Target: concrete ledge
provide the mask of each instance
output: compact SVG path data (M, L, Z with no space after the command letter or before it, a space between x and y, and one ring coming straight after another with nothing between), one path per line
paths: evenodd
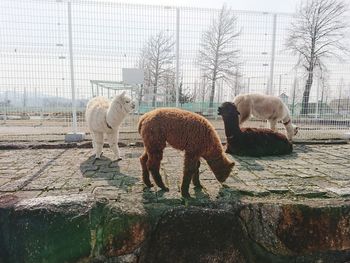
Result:
M346 140L350 140L350 132L346 132L348 133L344 133L342 137L342 139Z
M347 262L350 258L350 202L326 202L316 199L311 206L301 202L290 202L283 200L266 202L250 199L237 199L199 202L194 200L175 206L169 202L147 205L142 210L138 204L133 210L126 209L123 204L103 200L95 200L92 196L79 195L33 198L19 201L15 194L0 197L0 246L0 262L106 262L107 258L123 258L123 262L245 262Z

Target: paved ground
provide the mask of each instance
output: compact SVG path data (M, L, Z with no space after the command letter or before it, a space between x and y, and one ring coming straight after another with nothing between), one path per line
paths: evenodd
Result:
M18 197L23 198L53 196L71 194L92 194L96 197L105 197L111 200L121 201L125 200L125 205L131 205L137 201L146 202L155 202L159 199L180 200L179 186L181 181L183 154L170 148L166 148L161 168L161 172L170 188L170 193L161 193L154 189L150 191L145 190L141 181L141 172L138 158L143 149L138 147L132 148L121 148L125 158L119 162L115 162L110 159L112 155L109 149L104 150L105 154L103 159L95 161L92 157L92 149L50 149L0 150L0 196L15 192ZM245 157L232 157L236 162L235 170L225 183L224 188L218 183L206 164L202 161L200 178L206 189L200 192L194 192L192 186L190 192L193 197L211 199L229 198L233 194L238 194L250 197L263 198L286 198L290 200L337 199L350 199L350 144L342 145L295 145L293 155L282 157L251 158Z

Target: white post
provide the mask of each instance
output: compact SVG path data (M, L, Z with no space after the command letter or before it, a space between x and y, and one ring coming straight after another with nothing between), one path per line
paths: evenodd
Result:
M282 80L282 74L280 74L279 77L279 87L278 94L276 95L280 96L281 94L281 86L282 82L281 84Z
M8 91L6 91L5 94L5 112L4 119L4 123L6 123L8 110L7 108L8 106Z
M72 34L72 28L71 9L71 2L68 2L68 25L69 41L69 45L70 65L70 72L71 86L72 106L72 111L73 117L72 124L73 132L77 134L77 124L76 105L75 89L74 74L73 54Z
M247 89L247 93L251 92L250 91L250 77L248 77L248 82Z
M222 102L223 101L224 89L224 81L222 78L221 83L220 97L220 101L218 102Z
M317 85L316 100L315 116L315 119L317 119L319 114L319 90L320 82L320 78L318 78ZM322 105L321 106L322 108Z
M292 105L292 116L294 116L295 100L296 91L298 83L297 82L297 74L298 76L297 70L295 70L294 81L293 86L293 90Z
M69 44L70 66L71 89L72 103L72 126L73 132L65 135L65 141L68 142L75 142L84 140L84 133L77 133L77 122L76 105L76 101L75 86L74 79L75 81L74 74L73 54L72 33L72 29L71 8L71 2L68 2L68 24Z
M269 94L272 95L273 95L273 84L274 72L275 54L276 35L276 33L277 15L278 14L274 14L273 19L273 30L272 43L271 54L270 71L270 81Z
M179 103L179 36L180 18L180 12L179 8L176 8L176 77L175 81L176 89L176 107L178 107Z

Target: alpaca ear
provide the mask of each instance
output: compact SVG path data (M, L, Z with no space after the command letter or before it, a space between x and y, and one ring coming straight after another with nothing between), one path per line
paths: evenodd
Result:
M121 97L125 97L126 91L123 91L120 95Z

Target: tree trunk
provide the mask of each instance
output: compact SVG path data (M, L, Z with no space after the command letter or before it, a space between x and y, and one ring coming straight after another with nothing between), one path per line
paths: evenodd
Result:
M156 105L156 96L157 92L158 80L158 68L156 69L155 80L153 88L152 104L152 107L155 107Z
M215 93L215 86L216 80L214 76L212 83L211 91L210 95L209 108L212 108L213 106L214 97Z
M152 102L152 107L155 107L156 105L156 99L157 89L159 77L159 69L160 71L159 64L159 55L160 51L159 50L159 45L158 47L156 60L155 71L155 79L153 91Z
M308 114L309 110L309 100L310 92L313 81L313 67L310 67L310 69L308 73L308 76L305 87L303 94L302 105L301 114L304 115Z
M152 102L152 107L155 107L156 96L157 88L155 85L153 89Z
M138 105L140 108L140 106L142 102L143 94L143 90L144 88L142 83L140 86L140 87L138 95L139 95L138 98Z

